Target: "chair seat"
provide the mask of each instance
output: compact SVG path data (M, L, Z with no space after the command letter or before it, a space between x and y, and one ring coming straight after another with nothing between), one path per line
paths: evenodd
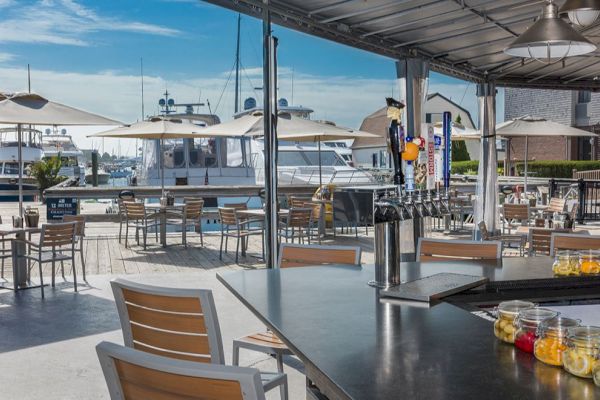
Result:
M287 380L286 373L266 372L262 372L261 370L260 374L262 386L264 391L266 392L279 386Z
M52 251L42 251L41 255L41 259L42 263L46 262L71 260L72 256L70 255L64 254L60 251L57 250L54 254ZM29 255L25 255L22 257L37 261L39 260L39 252L34 253ZM71 251L69 250L63 250L66 251Z
M291 350L271 331L265 331L245 336L235 340L234 341L241 347L269 353L293 354Z

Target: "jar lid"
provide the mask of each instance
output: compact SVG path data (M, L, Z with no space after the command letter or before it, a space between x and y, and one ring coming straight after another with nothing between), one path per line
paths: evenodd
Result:
M518 300L507 301L501 302L498 306L498 311L507 314L514 314L515 316L522 310L531 308L536 307L534 303L528 301Z
M551 333L561 335L565 335L570 328L579 327L581 321L574 319L565 317L557 316L556 317L544 320L540 323L539 328L539 333L542 334L547 333Z
M600 343L600 327L592 326L579 326L573 327L568 329L567 336L572 339L577 340L586 340Z
M600 250L594 250L588 249L590 250L580 250L579 253L580 257L585 258L600 258Z
M538 323L545 320L554 318L558 316L559 312L550 309L534 307L535 308L525 309L520 311L518 315L518 319L525 322Z
M569 250L560 250L556 252L556 256L561 257L566 257L579 255L577 251Z

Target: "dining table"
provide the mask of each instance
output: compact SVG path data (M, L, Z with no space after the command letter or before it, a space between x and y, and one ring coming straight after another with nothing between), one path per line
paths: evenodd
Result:
M10 236L14 235L14 239L11 242L11 252L13 267L13 279L12 286L10 283L6 283L1 286L0 287L12 289L16 291L21 290L39 287L39 285L32 285L28 280L28 262L24 257L27 253L27 246L25 242L27 235L31 236L32 234L41 232L41 227L26 227L28 226L16 227L9 223L0 224L0 236L4 238Z
M266 210L262 209L248 209L236 210L236 214L243 219L255 219L265 223L266 224L265 217L266 219ZM241 238L242 242L241 251L242 256L246 256L246 242L247 238L243 237ZM280 218L289 214L289 209L278 209L278 217Z
M185 208L185 203L175 203L170 205L166 205L158 203L149 203L145 205L147 210L151 211L156 213L158 217L160 242L163 247L167 247L167 220L169 215L177 214L183 218L185 217L183 212Z
M487 310L505 299L529 297L540 303L546 295L553 302L558 295L575 298L585 292L599 301L600 277L556 277L552 274L551 257L520 258L514 257L492 262L481 261L413 262L401 264L401 281L411 281L442 272L448 272L486 277L489 281L482 286L431 303L387 298L366 283L375 276L374 265L353 266L345 265L312 266L293 268L220 272L217 277L248 309L282 340L303 363L307 379L306 399L383 399L489 399L494 400L517 399L600 399L600 389L589 379L578 378L561 369L538 362L534 356L496 339L493 328L493 318ZM483 308L467 306L468 301L480 302ZM563 314L568 315L568 307Z

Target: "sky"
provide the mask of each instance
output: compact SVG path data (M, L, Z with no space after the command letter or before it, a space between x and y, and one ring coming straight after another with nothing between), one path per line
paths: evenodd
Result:
M233 68L235 56L237 13L197 0L106 0L102 1L62 0L0 0L0 91L27 91L27 63L31 66L31 90L48 98L128 123L142 119L141 64L143 59L144 85L144 115L149 116L158 113L158 101L166 89L178 103L201 102L210 104L211 110L224 121L232 119L234 104ZM278 59L278 83L279 97L286 97L290 103L314 109L313 119L327 119L344 126L358 128L363 118L383 106L385 97L398 94L394 60L280 27L274 25L274 34L279 38ZM242 98L261 97L262 75L261 21L242 15L241 32L241 82ZM477 122L477 103L474 84L431 72L428 93L439 92L466 108ZM86 138L89 134L106 128L67 128L79 147L103 150L114 154L134 155L134 141ZM497 100L499 120L503 115L503 94L500 90ZM209 111L205 105L200 111Z

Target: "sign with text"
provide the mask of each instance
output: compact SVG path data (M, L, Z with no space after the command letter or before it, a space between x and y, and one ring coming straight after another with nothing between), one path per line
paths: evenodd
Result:
M426 189L435 189L435 145L436 143L433 126L429 125L427 127L427 178Z
M62 220L64 215L78 215L79 211L79 204L78 199L74 198L46 198L47 214L47 220L50 221Z

